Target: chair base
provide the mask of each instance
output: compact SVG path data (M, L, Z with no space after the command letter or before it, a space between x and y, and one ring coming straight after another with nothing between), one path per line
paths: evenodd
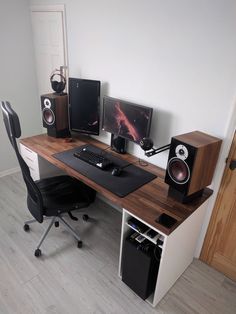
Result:
M50 217L44 217L44 219L51 219L49 225L43 234L36 248L34 255L37 257L41 256L41 252L40 248L45 239L48 234L50 230L53 225L58 226L59 222L60 222L64 225L65 229L75 237L78 242L77 247L80 248L82 247L82 242L80 237L75 231L65 220L60 213L56 216ZM38 221L36 219L32 219L24 222L24 229L25 231L29 231L30 229L29 224L31 224ZM83 216L83 220L86 221L88 220L88 216L87 215L83 215L87 217L86 218L85 220Z

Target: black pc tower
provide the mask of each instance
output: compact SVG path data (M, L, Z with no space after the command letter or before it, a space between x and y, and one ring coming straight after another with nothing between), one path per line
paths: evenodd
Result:
M157 246L147 240L141 243L141 244L132 238L132 236L128 236L124 242L122 258L122 281L126 284L139 296L144 300L148 298L150 294L154 291L158 272L161 254L161 249Z

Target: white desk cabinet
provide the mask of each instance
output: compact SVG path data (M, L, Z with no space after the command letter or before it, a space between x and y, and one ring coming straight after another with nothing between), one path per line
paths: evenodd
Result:
M31 175L33 179L33 180L37 180L48 177L63 174L63 171L58 168L43 158L41 157L36 153L24 145L20 143L20 148L21 154L23 158L28 166L30 170Z
M190 216L169 235L166 235L162 232L131 213L123 208L123 212L121 234L120 254L119 265L119 275L122 279L122 258L123 244L131 229L131 228L127 223L130 218L133 217L145 224L150 228L154 230L160 234L163 240L162 251L154 294L153 292L146 301L153 306L156 306L157 304L164 296L176 281L191 263L195 255L195 251L204 216L208 202L205 202Z

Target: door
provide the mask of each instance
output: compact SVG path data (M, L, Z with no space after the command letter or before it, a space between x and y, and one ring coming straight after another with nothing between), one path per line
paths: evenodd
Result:
M200 259L226 275L236 281L236 134L235 132L228 158L215 204L201 254Z
M31 6L31 15L33 34L35 53L36 68L37 74L39 95L47 93L52 92L50 81L50 77L54 69L60 69L60 66L67 66L66 57L67 57L66 52L66 40L64 22L64 6L55 6ZM55 77L56 80L60 78Z

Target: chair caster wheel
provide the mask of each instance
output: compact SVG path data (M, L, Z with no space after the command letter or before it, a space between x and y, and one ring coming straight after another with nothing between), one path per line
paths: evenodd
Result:
M36 258L37 257L40 257L42 253L40 249L36 249L34 254Z
M24 224L23 229L25 229L23 230L27 232L31 229L30 228L28 224Z
M59 227L59 221L56 221L54 224L55 227Z
M82 248L83 242L82 241L78 241L77 247L80 248Z
M89 216L86 214L85 213L82 217L82 218L84 221L88 221L89 220Z

